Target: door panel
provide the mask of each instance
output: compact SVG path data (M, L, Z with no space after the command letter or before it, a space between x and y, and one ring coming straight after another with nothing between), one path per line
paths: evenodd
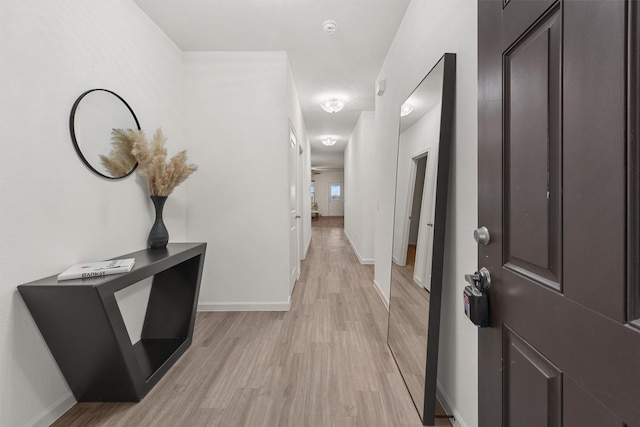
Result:
M638 420L640 426L640 406L637 401L640 388L640 333L634 328L622 325L544 287L531 284L530 280L504 269L502 277L503 285L508 286L508 291L502 294L503 302L493 303L493 293L491 293L492 319L496 308L500 310L506 323L533 347L562 371L564 379L568 377L581 384L604 406L619 414L626 413L626 420ZM480 339L481 350L485 344L483 334L491 329L482 329ZM479 371L484 374L483 365ZM497 424L480 424L501 426ZM501 377L499 370L496 374Z
M505 254L509 267L555 289L560 289L560 257L561 253L559 196L560 174L560 136L558 123L560 118L560 57L561 23L559 7L554 12L520 39L519 43L505 54L505 142L505 209L506 230Z
M626 54L625 50L626 4L624 0L596 1L573 1L565 2L564 131L564 154L571 161L564 164L564 241L565 295L620 322L625 321L626 294L625 271L625 246L617 244L625 237L626 181L625 156L625 72ZM590 209L594 202L598 203L600 209ZM581 248L601 248L587 252Z
M416 249L414 279L415 282L431 292L431 279L434 233L435 198L436 188L436 169L429 162L429 151L423 159L425 163L425 177L422 189L421 204L420 210L425 213L419 217L419 229L418 240Z
M551 6L558 0L505 0L503 27L503 49L506 49L538 19Z
M563 384L565 396L564 402L565 410L563 418L565 426L624 427L627 425L622 422L610 411L599 402L592 397L586 390L570 379L566 379Z
M503 347L505 368L504 375L504 386L506 391L505 414L507 425L520 427L533 426L561 427L562 423L561 417L562 411L562 374L559 369L543 356L524 340L509 328L505 326Z
M479 265L491 270L490 327L479 330L479 426L498 427L538 425L588 426L640 426L640 329L627 323L639 314L636 298L638 294L638 247L640 176L637 151L639 42L637 1L609 0L538 2L511 0L505 7L502 0L479 0L479 85L478 89L479 145L479 224L489 228L492 242L479 248Z
M300 217L298 210L298 201L299 193L297 187L299 181L298 174L298 161L299 153L296 133L290 127L289 150L289 225L289 294L291 295L297 279L300 273L299 240L298 232L299 233L298 221Z

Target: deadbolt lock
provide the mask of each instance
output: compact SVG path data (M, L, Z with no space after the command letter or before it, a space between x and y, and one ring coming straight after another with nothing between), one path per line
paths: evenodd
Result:
M491 239L490 236L489 230L484 226L483 226L475 230L474 231L473 236L474 234L474 240L479 244L484 245L488 245Z
M491 278L489 270L485 267L482 267L481 269L473 274L469 274L465 275L465 280L474 288L480 292L486 292L490 288L491 282Z

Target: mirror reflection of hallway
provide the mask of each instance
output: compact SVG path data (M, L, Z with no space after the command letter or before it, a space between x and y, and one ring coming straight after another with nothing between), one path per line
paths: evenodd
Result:
M436 411L436 388L441 301L447 202L449 164L455 93L455 54L445 54L402 105L407 107L398 111L401 117L398 141L395 212L393 227L393 237L389 307L388 344L424 425L433 425ZM415 244L415 256L411 253Z

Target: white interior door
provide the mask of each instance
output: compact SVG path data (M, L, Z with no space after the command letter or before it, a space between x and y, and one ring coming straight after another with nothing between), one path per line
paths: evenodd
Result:
M329 183L329 216L344 216L344 208L343 187L343 183Z
M300 261L305 258L304 237L304 231L307 227L306 221L310 221L310 216L308 213L308 209L310 209L308 202L305 202L306 196L303 189L305 189L304 178L305 173L304 168L304 155L303 145L299 143L298 145L297 168L297 188L298 216L302 217L298 219L297 227L298 243L298 266L300 266ZM300 274L300 268L298 268L298 277ZM307 205L306 209L303 205Z
M416 249L416 259L414 271L414 282L422 286L429 291L431 291L431 272L433 249L433 231L436 177L437 165L433 162L429 162L429 156L427 156L427 161L424 186L423 190L422 205L418 235L418 241Z
M416 176L417 176L417 163L415 160L410 163L409 177L407 183L408 192L405 199L398 195L399 188L395 189L397 194L395 208L396 216L394 222L394 229L392 258L394 263L400 266L406 266L411 218L410 213L412 209L412 202L414 197Z
M298 162L299 158L298 149L298 144L296 135L292 128L290 128L289 153L289 179L290 201L290 228L289 263L290 267L289 288L291 295L296 281L299 276L300 266L298 228L298 221L300 217L298 210Z

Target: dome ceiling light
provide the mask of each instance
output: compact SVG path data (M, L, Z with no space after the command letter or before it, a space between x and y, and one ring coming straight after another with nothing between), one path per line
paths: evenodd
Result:
M413 111L414 107L410 103L406 102L401 106L400 116L403 117L408 115Z
M340 111L344 108L345 104L345 100L340 98L328 98L320 103L321 108L325 111L332 114Z
M322 144L329 147L335 145L337 141L335 138L332 138L329 137L321 139Z

